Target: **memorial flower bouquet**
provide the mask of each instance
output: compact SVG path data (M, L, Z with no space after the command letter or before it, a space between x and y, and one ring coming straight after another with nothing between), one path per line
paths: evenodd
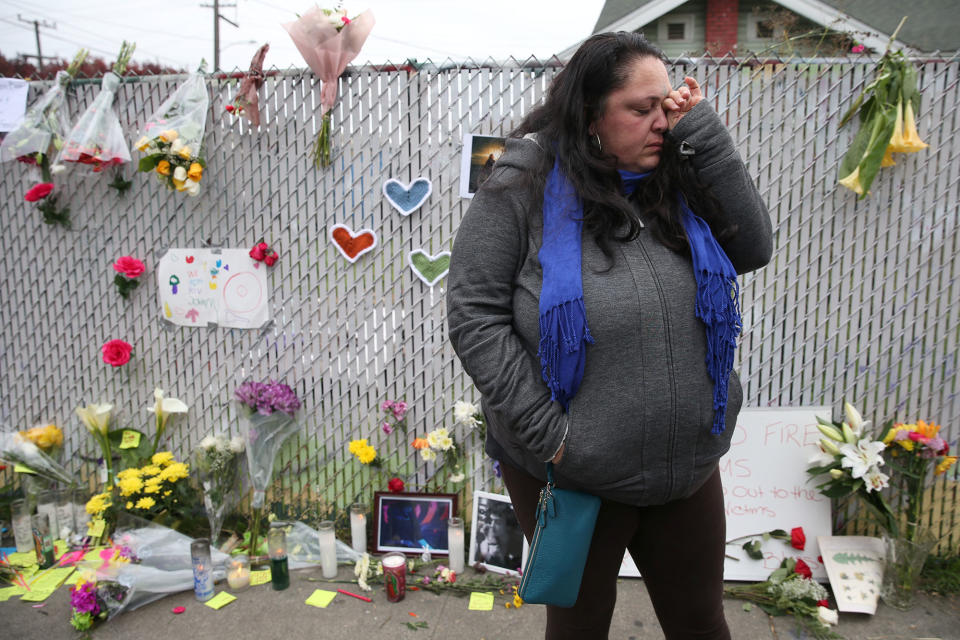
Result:
M199 471L201 484L204 492L204 506L210 525L210 540L216 545L225 516L239 501L242 487L242 457L245 451L244 439L238 436L231 438L221 434L206 436L200 443L194 454L194 467Z
M348 18L346 10L339 8L335 10L314 7L294 21L283 25L308 65L321 81L321 128L314 149L315 166L326 167L331 164L331 123L330 112L336 100L338 79L348 65L359 53L375 22L372 12L366 11L353 18Z
M96 625L105 621L112 617L122 608L128 589L117 582L112 580L99 580L94 571L84 571L82 576L75 584L70 587L71 624L77 631L88 632Z
M845 500L856 497L866 506L882 528L893 536L899 535L898 519L881 493L889 484L889 477L879 469L885 464L883 452L887 445L879 440L874 440L869 430L870 422L864 421L858 410L849 403L844 402L844 420L840 422L829 421L817 416L818 428L823 435L819 443L819 451L808 463L807 472L820 483L817 487L821 493L832 499Z
M206 164L201 154L202 145L209 100L204 76L199 72L190 75L160 106L144 125L140 139L135 143L135 147L146 155L138 162L138 170L145 173L154 172L157 178L169 189L195 196L200 193L200 184Z
M55 453L55 449L62 444L62 434L56 426L41 427L39 433L36 428L25 432L0 432L0 461L9 464L18 465L51 482L59 482L69 485L77 485L77 479L60 464L50 453ZM37 442L50 445L47 453Z
M257 51L252 58L249 69L242 79L237 93L232 103L225 107L226 111L236 116L245 117L255 127L259 126L260 122L259 97L258 92L264 81L263 66L265 56L269 49L269 44L264 44Z
M772 572L766 581L747 585L729 585L724 587L725 596L746 600L756 604L768 614L778 616L793 615L800 627L819 640L843 639L829 627L838 623L838 612L828 606L828 594L825 588L811 578L811 570L802 560L791 558L784 558L779 567Z
M401 400L397 401L386 400L381 405L381 410L384 414L383 422L381 424L381 429L387 435L391 435L397 428L407 433L407 417L408 407L407 403Z
M112 166L118 166L130 161L130 154L124 139L124 133L112 106L122 78L136 45L124 41L118 58L111 71L104 75L101 86L101 91L75 124L67 136L57 160L57 164L87 165L96 174Z

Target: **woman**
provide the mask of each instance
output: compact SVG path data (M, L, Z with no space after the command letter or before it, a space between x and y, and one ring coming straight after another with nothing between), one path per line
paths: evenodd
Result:
M576 605L570 609L548 606L546 638L602 638L607 636L616 598L616 579L625 548L632 553L667 638L730 638L721 606L725 521L718 460L728 449L743 394L732 364L740 324L735 275L764 266L773 251L768 213L728 134L692 77L672 90L661 52L636 33L597 34L586 41L551 85L545 104L533 111L510 137L491 177L477 193L457 233L448 280L448 322L452 345L482 396L488 428L487 453L499 462L522 530L531 538L538 494L545 481L545 462L554 461L558 487L584 490L603 498Z

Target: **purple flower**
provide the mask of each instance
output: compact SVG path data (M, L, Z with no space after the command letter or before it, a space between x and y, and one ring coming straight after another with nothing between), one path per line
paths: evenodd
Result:
M385 434L389 435L393 432L393 428L388 422L384 422L381 426L382 429Z
M96 585L91 582L85 582L79 588L75 586L71 586L70 591L70 599L71 605L75 612L80 613L89 613L93 615L98 614L100 610L97 602Z
M408 408L407 404L402 401L397 401L393 406L392 413L397 421L403 420Z
M288 385L272 381L261 383L249 381L244 383L234 391L236 399L252 410L263 415L269 415L276 411L281 411L290 415L300 408L301 404L295 393Z
M392 401L384 401L381 406L381 410L385 412L393 410L392 409L393 405Z
M501 478L502 477L500 461L494 460L493 463L493 469L497 478Z

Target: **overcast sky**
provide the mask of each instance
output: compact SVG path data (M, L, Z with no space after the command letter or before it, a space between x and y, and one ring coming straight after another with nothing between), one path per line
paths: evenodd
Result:
M409 58L438 60L467 58L548 57L590 35L603 4L603 0L360 0L343 4L351 16L370 8L377 23L355 63L402 62ZM33 25L19 20L40 21L42 55L70 59L81 46L112 62L124 38L138 43L134 61L152 61L193 70L203 57L213 66L213 9L200 6L213 0L9 0L0 0L0 52L11 58L21 53L37 54ZM239 25L239 29L221 20L221 68L247 68L255 49L264 42L271 43L265 67L306 66L282 25L314 5L308 0L223 0L221 14ZM44 28L43 21L56 27Z

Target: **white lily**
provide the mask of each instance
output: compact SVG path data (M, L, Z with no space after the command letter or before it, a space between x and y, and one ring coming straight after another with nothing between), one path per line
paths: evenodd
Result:
M873 466L862 476L866 486L866 492L879 491L887 487L889 483L889 476L879 471L877 467Z
M113 405L108 403L99 404L93 403L85 406L77 407L75 411L85 426L92 434L100 436L106 436L110 420Z
M849 425L851 429L858 438L861 437L864 432L870 424L870 421L864 421L861 415L855 407L848 402L844 402L845 423Z
M851 468L851 477L856 478L862 478L870 469L885 464L881 454L885 447L884 442L862 440L854 444L843 444L839 446L839 450L843 454L842 467Z
M155 414L156 426L156 432L153 449L155 453L170 416L170 415L186 413L188 410L188 406L180 400L175 398L165 398L163 390L159 388L155 388L154 394L155 402L153 406L147 407L147 411Z

